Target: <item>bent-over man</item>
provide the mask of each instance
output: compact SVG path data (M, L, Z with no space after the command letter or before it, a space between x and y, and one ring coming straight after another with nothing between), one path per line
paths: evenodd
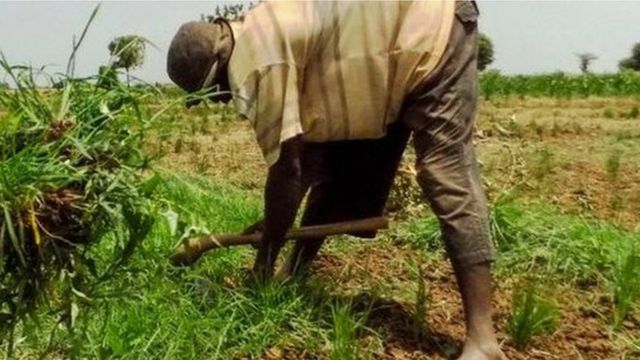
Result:
M179 29L170 46L167 63L170 78L187 92L207 91L212 101L234 101L239 114L250 122L269 168L265 191L265 214L262 245L258 249L254 271L263 278L271 277L285 234L292 225L303 197L310 192L301 225L312 225L351 220L381 215L400 161L411 134L417 158L418 181L439 221L447 253L454 268L465 312L467 337L460 359L505 359L497 343L492 323L490 263L495 260L488 229L487 206L479 175L472 139L476 102L477 21L478 11L474 1L431 0L395 2L264 2L248 11L241 22L214 21L186 23ZM325 240L320 238L313 241L298 241L278 274L283 277L303 274ZM376 234L355 234L365 238Z

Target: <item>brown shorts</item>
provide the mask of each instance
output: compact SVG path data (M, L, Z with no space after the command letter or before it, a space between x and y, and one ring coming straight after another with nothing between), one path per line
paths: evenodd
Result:
M309 145L305 169L314 168L311 178L311 190L303 218L304 225L341 221L381 215L403 152L412 132L417 158L418 180L434 212L439 220L447 253L453 262L466 266L495 260L489 233L487 203L479 175L472 137L476 109L477 55L477 7L470 1L457 1L456 15L448 47L439 65L423 85L407 97L399 122L390 126L386 137L378 140L355 140ZM375 234L358 234L366 237Z
M302 220L302 225L310 225L359 219L382 215L398 167L410 135L410 130L403 124L399 122L389 126L385 138L373 140L354 140L306 144L304 169L311 171L310 178L311 190L307 200L307 205ZM352 234L367 238L375 237L375 232Z

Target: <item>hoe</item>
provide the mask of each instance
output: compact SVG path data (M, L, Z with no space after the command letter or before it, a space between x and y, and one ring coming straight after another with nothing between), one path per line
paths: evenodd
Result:
M204 252L213 249L242 245L249 245L256 246L260 244L261 238L261 233L255 233L251 234L209 235L185 240L176 248L170 257L170 261L175 265L188 265L193 263L199 259ZM384 229L388 228L388 219L384 217L376 217L344 222L302 227L290 230L285 237L286 240L296 239L294 240L314 239L327 236L343 234L347 234Z

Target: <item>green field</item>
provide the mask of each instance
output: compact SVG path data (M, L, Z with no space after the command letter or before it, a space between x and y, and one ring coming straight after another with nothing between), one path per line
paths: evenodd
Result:
M640 92L640 73L632 71L612 74L586 74L576 75L559 72L551 74L529 75L503 75L495 71L487 71L480 75L480 92L487 98L504 96L537 97L582 98L593 96L606 97L621 97L638 96Z

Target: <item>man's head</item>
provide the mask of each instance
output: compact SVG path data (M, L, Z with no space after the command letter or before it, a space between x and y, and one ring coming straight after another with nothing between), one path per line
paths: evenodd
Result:
M233 34L229 25L225 20L219 19L214 22L197 21L185 23L179 28L170 45L167 58L167 71L171 80L187 92L192 93L205 89L211 89L209 99L213 101L220 101L227 102L232 98L228 92L229 88L227 73L227 64L232 52L234 43ZM200 100L195 100L187 102L187 108L197 104ZM213 85L218 85L218 91L224 91L224 94L216 94L213 89Z

